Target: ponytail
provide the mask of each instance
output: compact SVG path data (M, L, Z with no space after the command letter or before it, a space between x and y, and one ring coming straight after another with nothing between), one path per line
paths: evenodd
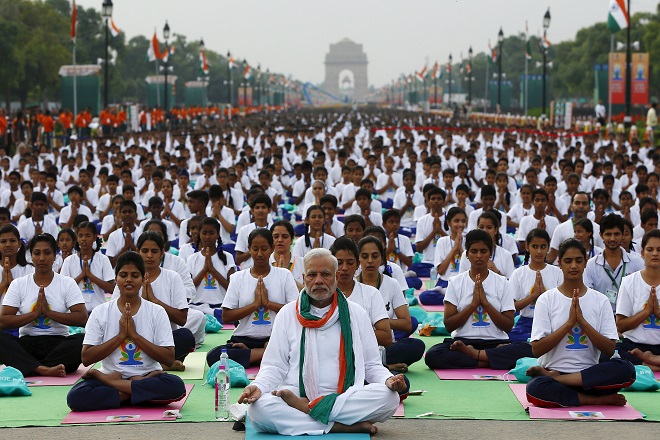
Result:
M304 234L305 244L307 248L311 248L311 242L309 234L309 223L306 223L305 226L305 232Z
M217 246L217 253L218 257L222 262L225 266L227 263L227 259L223 248L223 244L222 239L220 234L218 235Z

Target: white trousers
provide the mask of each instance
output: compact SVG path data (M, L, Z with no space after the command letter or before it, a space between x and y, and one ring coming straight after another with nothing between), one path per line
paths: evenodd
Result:
M349 425L366 421L374 423L385 421L394 414L399 404L399 395L382 384L368 384L348 397L344 394L339 396L331 413L328 424L324 424L314 419L309 415L291 407L280 398L269 393L263 395L254 403L249 405L247 415L252 426L259 432L268 432L291 436L308 434L309 435L320 435L330 432L335 422ZM299 395L298 387L284 387L290 390Z
M193 333L195 340L195 347L198 348L204 342L206 333L205 332L206 321L206 317L204 313L198 310L193 309L189 307L188 311L186 324L183 327L188 329Z

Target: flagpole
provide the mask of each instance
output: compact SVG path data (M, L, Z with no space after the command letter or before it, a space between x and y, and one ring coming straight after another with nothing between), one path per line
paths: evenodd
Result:
M76 55L76 43L74 39L73 44L73 111L74 119L77 114L77 78Z
M490 62L487 58L486 66L485 85L485 95L484 112L488 112L487 111L489 104L488 100L489 82L489 70ZM489 57L491 56L490 54Z
M611 61L611 54L614 50L614 33L611 33L610 56L608 62L608 126L611 122L612 108L612 94L611 79L610 68L609 64Z

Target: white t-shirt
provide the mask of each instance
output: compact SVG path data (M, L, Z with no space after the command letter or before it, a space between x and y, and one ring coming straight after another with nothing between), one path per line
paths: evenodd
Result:
M483 212L483 208L479 208L474 210L468 217L468 222L467 226L465 230L468 232L478 228L478 220ZM506 212L499 211L501 215L501 224L499 230L502 235L505 235L507 232L507 228L508 216Z
M491 259L502 275L508 278L511 276L515 268L511 253L500 246L495 246ZM469 270L471 266L469 259L467 258L466 251L464 251L460 261L460 272L464 272Z
M574 238L574 232L573 219L569 219L556 227L551 237L550 248L558 250L562 242L570 238ZM599 247L603 247L604 245L600 235L600 228L598 224L592 221L594 244Z
M444 260L453 248L454 244L454 240L449 236L446 236L439 239L436 245L434 260L434 266L437 268ZM457 253L443 274L438 274L441 279L448 281L452 278L460 273L460 268L461 254ZM463 237L463 248L465 241Z
M106 302L105 293L99 286L89 280L82 279L78 285L85 301L87 311L90 312L98 305ZM115 274L111 264L109 258L100 252L96 252L93 256L90 262L90 270L95 276L104 281L110 281L115 279ZM75 254L66 258L63 263L59 274L73 278L78 277L82 272L82 261L79 254Z
M407 256L412 258L414 255L414 253L410 239L406 236L398 233L396 240L396 247L402 255ZM395 264L400 266L403 270L407 270L407 266L402 262L396 254L389 254L385 256L390 264L390 265ZM389 245L389 236L388 238L388 243ZM387 244L386 247L387 250Z
M120 372L123 378L143 375L149 372L162 370L161 365L138 347L132 339L126 338L123 343L108 356L101 361L100 371L106 374L114 372ZM137 312L133 317L137 333L147 340L160 347L173 347L174 343L169 320L165 311L162 307L143 299ZM102 344L116 336L119 332L119 324L122 314L117 303L118 299L113 299L94 308L85 327L84 345L97 346Z
M223 308L232 309L238 309L254 303L255 295L258 279L253 277L248 269L231 274L229 287L223 302ZM287 269L272 267L268 275L263 279L268 295L269 300L280 304L284 304L294 301L298 298L299 292L292 275ZM265 338L271 336L272 326L277 314L275 311L262 308L241 319L238 326L234 332L235 336L245 336L255 338Z
M404 213L401 218L401 226L406 227L416 227L416 222L414 216L415 207L408 207ZM396 193L394 197L393 204L393 208L399 210L406 204L408 196L404 190ZM424 206L424 198L422 193L416 190L414 191L412 198L414 206Z
M283 267L288 270L293 274L294 280L304 285L304 278L303 280L304 270L304 262L302 257L291 255L291 260L290 267ZM273 252L269 258L269 263L275 267L275 257Z
M452 332L452 337L494 340L508 340L508 334L492 323L486 311L479 305L472 315L463 325ZM505 278L490 271L482 283L488 301L494 308L500 312L513 311L515 308L509 283ZM454 304L459 312L470 306L473 296L475 284L468 272L464 272L451 279L447 288L444 303Z
M108 239L105 243L106 253L104 254L110 258L117 256L124 246L126 242L125 239L126 235L122 227L121 229L116 230L109 235ZM131 233L134 243L137 247L137 242L139 238L139 232L141 232L137 229Z
M417 224L416 241L418 243L426 239L433 231L433 226L434 218L432 214L426 214L419 219ZM423 251L423 262L428 263L433 263L435 255L435 248L438 240L442 237L436 233L435 237ZM444 216L440 216L440 222L444 223Z
M61 225L66 223L70 220L72 212L72 208L70 204L64 207L63 207L60 213L59 222ZM77 214L82 215L86 215L89 221L95 220L91 211L88 207L84 205L79 205Z
M307 253L312 250L315 240L314 238L309 238L311 246L307 246L305 242L305 238L304 235L296 239L292 252L292 255L300 257L304 257ZM320 240L320 248L329 249L335 241L335 237L324 233Z
M221 217L231 224L236 225L236 217L233 210L226 206L222 206L219 213ZM225 228L223 224L218 221L220 225L220 236L224 244L233 243L229 232ZM211 218L212 215L212 206L208 206L206 209L206 215Z
M578 372L599 363L600 352L587 337L580 325L576 324L557 346L539 358L539 364L545 368L559 371L563 373L571 373ZM531 334L531 342L537 341L551 334L567 322L572 304L572 298L565 296L556 288L547 291L540 296L536 304ZM614 318L609 301L604 295L592 289L588 289L586 294L579 298L580 308L585 319L597 332L611 340L617 340L618 336Z
M647 305L651 288L644 280L640 272L636 272L623 278L618 294L616 309L616 314L628 317L634 316L645 308ZM640 325L623 333L623 336L636 343L654 345L660 345L660 317L651 315Z
M168 220L160 219L160 220L166 227L169 242L174 241L178 238L174 223ZM143 232L147 222L151 220L151 217L143 219L137 229L139 232L139 236Z
M383 300L387 314L390 319L396 319L395 309L402 306L409 306L404 296L401 291L401 288L398 282L393 278L385 275L381 275L381 284L379 290Z
M378 177L376 181L376 190L379 191L385 187L388 184L390 176L385 173L381 173ZM386 192L380 195L380 200L392 200L395 196L395 188L391 185ZM401 187L403 184L402 175L394 171L391 176L393 182L397 187Z
M183 221L186 217L186 211L182 203L178 200L174 200L169 203L170 207L170 212L180 220L178 221ZM165 220L171 221L177 236L179 235L179 226L177 226L175 222L171 219L169 215L162 215Z
M173 271L167 269L161 268L161 273L155 280L151 280L151 285L154 295L158 300L175 309L179 310L188 309L188 305L185 290L179 274ZM118 298L120 294L118 286L115 286L112 297L113 300ZM177 324L170 322L171 326L171 330L175 330L179 328ZM140 296L142 296L142 288L140 288Z
M524 205L521 203L517 203L512 206L507 214L510 220L514 222L519 224L524 217L528 216L533 215L534 211L533 206L529 208L524 208Z
M197 303L214 304L212 305L222 304L227 290L208 272L203 281L197 286L196 291L191 302ZM226 279L230 270L235 268L234 260L231 254L223 251L225 257L227 261L226 265L221 261L217 253L212 256L212 263L214 268ZM206 256L199 251L188 258L187 265L190 272L194 277L198 275L200 271L204 268L206 261Z
M351 294L347 299L358 304L364 308L371 321L371 325L375 325L379 321L389 318L383 299L379 290L371 286L355 281L355 283Z
M253 222L240 228L237 238L235 248L235 252L248 252L248 240L250 233L259 227ZM240 264L242 270L248 269L252 267L254 263L251 256L246 260ZM269 222L265 228L270 229L272 223Z
M36 225L40 225L43 233L48 233L57 239L58 233L59 232L58 227L54 219L49 216L45 216L41 222L36 222L31 218L24 218L18 225L18 229L21 237L29 242L36 234Z
M531 230L537 228L540 221L536 219L533 215L528 215L523 217L519 224L516 235L516 241L526 241L527 236ZM555 230L559 224L559 222L556 217L545 215L545 221L546 225L545 229L548 233L550 237L553 237Z
M524 299L531 294L536 281L536 271L532 270L527 264L514 270L509 280L513 293L514 300L519 301ZM545 268L540 271L544 287L548 290L555 288L563 282L563 272L557 267L546 263ZM528 305L519 312L522 317L533 318L534 316L535 302Z
M187 243L185 244L180 246L179 249L179 255L177 255L185 261L189 261L187 260L198 251L193 245L192 243Z
M56 312L67 313L72 306L85 303L79 288L71 278L54 273L54 277L50 284L44 289L49 308ZM15 279L10 285L3 299L3 306L8 306L18 308L18 315L28 314L35 309L40 287L34 281L34 273ZM18 329L20 336L69 336L69 327L44 316L42 316Z

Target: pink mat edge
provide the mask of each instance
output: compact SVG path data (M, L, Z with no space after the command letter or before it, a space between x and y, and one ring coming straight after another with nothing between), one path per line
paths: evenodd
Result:
M84 424L107 423L122 423L134 421L138 422L143 421L171 421L176 420L176 417L170 417L166 418L162 417L162 413L166 410L176 409L181 410L193 388L195 384L185 384L186 395L179 401L160 407L139 407L127 406L116 409L82 412L70 411L60 424ZM105 419L110 416L132 415L136 413L141 415L152 414L150 418L141 418L136 420L116 421L109 421ZM154 414L159 414L158 418Z
M400 401L399 405L396 410L392 417L405 417L405 412L404 403Z
M81 364L75 372L68 374L64 377L38 376L28 376L24 378L29 387L46 386L67 386L75 384L82 376L95 365L93 364L88 367L86 367Z
M486 380L482 379L474 378L474 375L487 376L502 376L504 381L504 376L509 373L509 370L496 370L485 368L477 368L473 369L467 369L433 370L440 380Z
M644 416L629 403L622 407L587 405L579 407L545 408L537 407L528 402L526 395L526 384L508 384L516 398L524 409L529 409L530 418L535 419L577 420L580 420L570 416L569 411L590 412L604 412L605 419L614 420L627 420L642 419ZM630 413L630 416L624 417L617 413ZM615 418L616 414L620 417Z

